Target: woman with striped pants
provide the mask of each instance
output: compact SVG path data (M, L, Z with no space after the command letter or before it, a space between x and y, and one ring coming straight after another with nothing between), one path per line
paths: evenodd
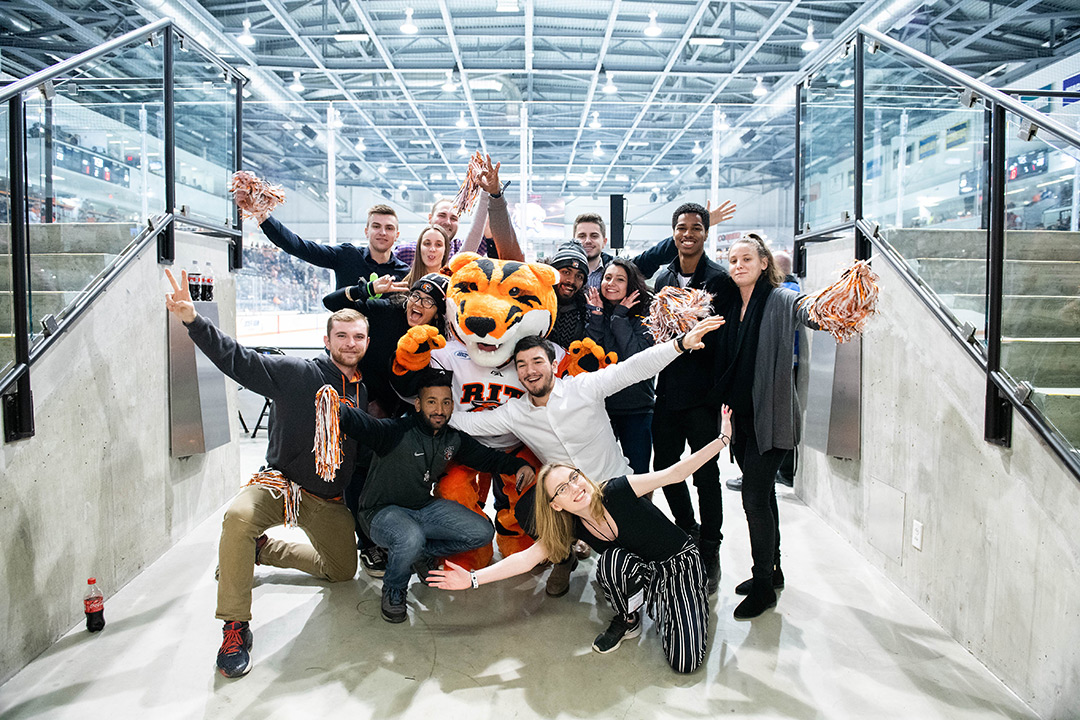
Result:
M616 650L624 639L640 636L643 611L655 622L667 663L678 672L687 673L696 670L704 660L707 640L708 594L704 568L695 543L643 496L662 486L683 481L730 442L730 426L724 425L718 438L678 463L661 471L613 478L599 486L574 467L562 464L546 464L537 475L536 516L538 542L528 549L472 573L451 563L429 575L430 585L447 590L462 590L525 573L546 559L556 562L566 556L575 539L583 540L599 552L597 579L616 614L606 631L595 637L592 650L604 654Z

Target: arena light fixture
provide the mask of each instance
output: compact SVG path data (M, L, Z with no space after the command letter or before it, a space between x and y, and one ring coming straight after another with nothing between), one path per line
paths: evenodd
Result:
M657 37L662 34L662 30L657 23L656 20L658 13L655 9L649 11L649 25L645 28L644 33L647 37Z
M756 97L762 97L766 95L767 91L763 84L763 76L757 76L756 80L757 80L756 84L751 93Z
M463 156L468 155L468 149L467 151L465 140L461 138L460 145L458 151L458 156Z
M721 112L720 117L718 128L720 131L724 131L729 130L731 126L728 122L726 117L726 113Z
M465 117L464 110L460 110L459 119L455 122L457 128L464 129L468 127L468 123Z
M256 44L256 40L251 31L251 23L250 19L246 18L242 21L243 28L242 32L237 39L240 44L250 48Z
M446 80L442 86L442 90L448 93L452 93L456 91L458 86L455 77L455 69L446 70Z
M600 158L604 156L604 151L600 140L597 140L592 153L593 157Z
M300 93L306 89L301 81L301 74L299 70L293 70L293 81L288 87L289 90L295 93Z
M593 111L592 115L592 119L589 126L593 129L601 129L602 125L599 119L599 111Z
M418 28L413 21L413 16L414 10L410 7L406 7L405 12L406 17L404 22L399 28L402 33L410 35L418 33Z
M605 80L605 84L603 85L602 92L606 94L614 94L618 92L618 88L613 82L611 73L602 68L601 73Z
M695 141L692 151L693 155L697 155L701 154L702 150L701 146L699 141Z
M811 52L819 48L821 44L814 38L813 29L813 22L808 22L806 39L804 41L801 45L801 49L806 52Z

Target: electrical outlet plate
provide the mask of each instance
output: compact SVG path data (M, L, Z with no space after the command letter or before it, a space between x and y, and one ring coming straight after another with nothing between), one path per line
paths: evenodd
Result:
M917 550L922 551L922 538L923 524L917 520L913 520L912 531L912 546Z

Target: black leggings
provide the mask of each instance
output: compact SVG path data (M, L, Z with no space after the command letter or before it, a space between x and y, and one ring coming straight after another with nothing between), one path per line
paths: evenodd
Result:
M748 526L752 553L754 579L767 583L770 588L773 569L780 565L780 536L777 504L775 490L775 478L780 465L788 451L775 448L770 449L763 454L759 452L752 415L736 415L732 417L734 438L732 442L735 458L743 474L741 495Z

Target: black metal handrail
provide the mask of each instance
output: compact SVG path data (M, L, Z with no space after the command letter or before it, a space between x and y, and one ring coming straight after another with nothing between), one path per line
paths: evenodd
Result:
M1012 97L1024 93L1013 90L998 90L968 76L865 25L854 32L843 42L855 44L853 120L855 192L854 196L855 258L883 257L986 374L984 437L987 442L1007 446L1011 443L1013 410L1017 411L1070 470L1080 479L1080 454L1030 402L1030 388L1009 378L1001 369L1002 315L1006 222L1005 199L1005 148L1006 112L1010 112L1072 146L1080 149L1080 133ZM985 104L988 111L988 140L983 160L990 203L984 210L987 229L987 322L984 348L976 339L977 328L962 323L879 233L877 225L863 218L864 137L863 132L865 57L867 40L893 52L963 88ZM795 244L798 250L843 226L811 231L802 227L800 180L802 166L801 127L796 130ZM802 89L817 68L804 74L796 84L796 118L802 118ZM1065 97L1065 93L1034 91L1026 94Z
M1076 147L1080 149L1080 134L1047 115L1028 107L1008 94L990 86L883 34L867 26L861 26L857 32L863 36L871 39L883 46L919 64L932 70L954 82L973 91L981 97L1052 132Z
M34 418L30 379L32 365L66 330L70 328L144 248L156 241L158 262L171 263L174 257L175 203L175 119L173 97L174 41L197 51L207 60L221 68L236 94L236 121L235 169L240 169L242 155L239 128L245 79L239 71L176 28L171 19L165 18L139 28L0 88L0 103L6 104L9 115L9 165L11 169L11 236L14 354L14 363L0 379L0 387L5 441L11 441L31 437L34 433ZM147 220L147 224L119 255L101 271L81 293L77 300L56 317L46 318L45 330L32 347L30 321L28 184L26 169L26 127L24 93L40 87L48 102L55 90L56 80L114 52L152 37L162 32L162 79L165 133L164 152L165 206L159 214ZM242 265L242 230L238 211L233 208L233 227L186 217L182 222L226 239L231 243L229 270L235 270ZM51 138L51 130L47 130L47 143ZM45 183L50 187L51 173Z

